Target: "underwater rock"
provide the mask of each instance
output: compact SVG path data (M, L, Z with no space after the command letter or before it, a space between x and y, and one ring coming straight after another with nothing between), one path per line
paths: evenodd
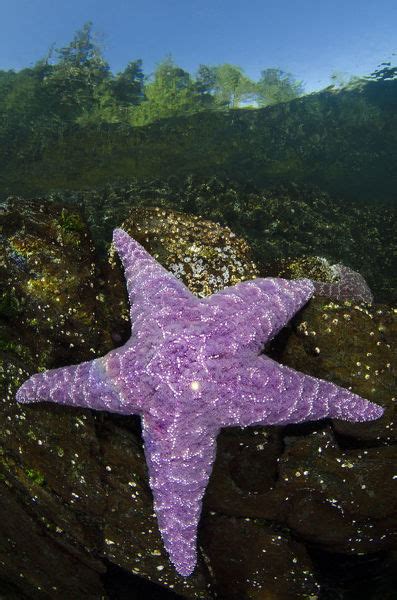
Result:
M204 511L245 518L264 518L268 520L277 519L279 512L279 499L274 496L273 492L278 476L278 463L284 447L282 435L283 427L251 427L246 429L236 428L229 428L222 430L217 440L217 452L212 474L204 500Z
M14 197L9 198L0 215L0 227L2 243L0 249L0 318L18 331L20 336L38 353L36 368L73 360L77 362L92 357L97 349L103 332L97 321L96 314L97 302L94 289L96 274L94 249L84 219L77 209L72 209L38 200L28 200Z
M206 512L233 516L240 519L265 519L267 523L276 523L290 529L298 542L314 544L325 551L356 555L394 549L396 538L397 503L395 493L395 464L397 453L395 446L353 449L345 449L339 446L331 429L319 423L308 426L292 426L276 433L283 436L284 450L266 462L273 453L270 449L266 450L266 444L256 442L256 449L250 438L255 432L222 432L218 439L217 458L205 501ZM257 468L252 470L251 480L234 475L236 462L243 468L248 464L242 455L245 451ZM269 481L264 481L260 466L261 456L265 456L264 469L271 467ZM273 428L256 431L259 440L273 434ZM246 485L244 490L241 485L241 480Z
M258 270L252 259L250 246L245 240L237 236L228 228L199 217L157 207L142 207L131 209L121 227L138 242L169 271L182 280L196 296L204 297L238 282L258 277ZM114 249L111 245L109 253L109 267L104 276L107 282L111 304L108 308L109 319L112 323L114 340L118 345L128 338L130 329L128 300L123 280L123 272L119 260L115 258Z
M0 421L0 497L0 580L20 597L36 598L51 597L80 597L105 594L100 577L107 568L91 552L98 542L95 528L80 520L74 501L84 509L87 497L96 522L104 494L91 492L100 481L98 462L92 460L92 452L97 450L93 417L89 414L81 415L52 411L43 405L29 415L15 403L15 391L28 374L60 362L92 357L92 349L103 334L96 321L94 284L95 278L95 259L86 226L79 212L39 201L10 198L3 208L0 218L2 243L0 251L0 384L1 392ZM82 466L85 462L89 471L82 473Z
M304 256L295 258L282 258L274 261L263 267L263 272L262 276L282 277L288 279L310 278L313 282L318 281L330 283L334 281L336 275L331 271L331 266L327 259L315 256Z
M102 247L111 236L111 231L127 217L133 207L146 205L196 214L231 228L233 232L247 240L253 249L254 259L264 277L267 273L266 268L275 261L286 257L325 256L331 264L340 263L348 266L362 275L370 287L377 302L392 303L397 301L396 256L396 238L395 234L396 210L395 205L381 205L377 202L347 201L342 197L327 194L316 186L293 182L259 187L247 182L242 183L219 177L205 178L190 175L181 179L131 179L126 184L107 185L99 189L91 189L74 192L65 191L50 195L49 200L78 205L83 208L97 244Z
M252 279L259 276L258 267L253 263L250 246L243 238L239 238L227 227L223 227L216 223L199 217L157 207L141 207L131 211L128 217L120 227L146 248L145 249L169 271L179 278L197 297L204 297L214 293L228 286L232 286L241 281ZM110 256L114 255L113 249Z
M94 417L86 411L75 414L69 411L49 410L45 404L28 413L14 400L17 387L33 369L34 357L21 342L15 349L0 352L0 389L2 401L0 411L0 582L14 590L18 597L37 599L57 597L102 597L104 591L100 576L106 569L94 551L99 545L98 522L105 506L105 495L101 485L100 464L93 456L98 455L98 445L95 433Z
M107 560L142 579L147 579L188 598L212 599L214 583L225 595L234 593L230 580L247 597L257 598L268 589L294 597L316 593L317 588L303 544L308 542L343 553L369 552L390 547L393 524L390 467L395 457L388 441L395 439L394 418L396 313L389 307L365 308L313 299L287 332L282 332L269 350L290 366L345 386L353 385L353 391L386 407L386 414L379 422L352 424L332 421L336 437L323 465L318 449L320 440L311 431L277 428L227 429L218 438L217 458L205 500L198 574L185 580L177 575L166 557L156 524L143 454L139 423L136 419L50 405L18 406L13 397L18 386L39 366L56 366L91 358L90 346L119 345L121 338L111 341L109 332L118 335L113 289L124 290L123 277L114 268L112 286L89 274L93 254L84 235L77 257L75 237L63 238L55 223L46 230L46 223L62 215L63 207L37 209L37 203L16 204L15 215L22 214L17 224L10 221L2 232L9 254L14 233L37 233L36 252L44 256L40 269L48 268L52 281L62 281L66 269L74 275L65 294L70 306L80 301L81 311L72 318L80 341L70 349L68 338L44 318L58 316L56 303L47 298L52 312L30 316L38 319L37 330L28 324L29 305L17 306L6 295L0 322L2 401L0 407L0 578L22 597L42 598L40 587L56 597L107 597L101 583ZM29 279L25 261L32 270L40 256L26 252L21 257L4 255L15 283ZM234 255L252 279L249 254L238 248L227 256L226 267ZM303 477L294 475L310 462L310 489L305 487ZM207 239L208 248L220 248L216 225ZM337 499L349 514L348 520L326 499ZM352 546L348 538L359 539L362 521L366 521L364 541ZM371 541L370 533L378 523L384 539ZM337 444L346 440L364 448L347 450ZM35 307L39 300L21 285L21 290ZM272 536L282 528L280 546L276 548ZM248 518L266 519L267 524L248 522ZM223 273L221 261L215 263L219 277ZM345 467L336 459L346 460L354 467ZM0 271L4 281L9 282L7 270ZM260 558L265 547L271 560ZM294 531L295 546L291 541L287 531ZM225 554L217 557L217 548L225 548ZM202 222L193 219L196 232ZM273 580L287 573L286 581ZM386 484L385 503L381 498ZM67 249L67 262L61 256ZM297 564L298 574L290 572ZM255 581L264 587L257 591ZM189 216L183 223L188 230ZM168 256L165 242L163 256ZM374 443L385 447L371 448Z
M12 475L2 476L7 478L2 481L0 500L1 535L0 540L0 593L2 598L41 600L45 598L107 598L101 577L106 568L101 561L68 542L68 534L60 535L49 530L55 524L48 522L45 509L37 511L34 503L41 502L41 498L35 494L35 486L30 489L32 496L26 490L20 491L20 481L14 483ZM55 540L56 536L62 540Z
M386 444L397 440L397 399L396 395L397 373L397 308L380 305L369 306L357 305L347 301L342 303L326 302L321 297L313 299L295 319L292 333L276 353L282 362L293 368L334 382L353 391L359 395L384 407L386 412L379 420L370 424L363 423L359 424L334 421L335 430L344 435L367 443Z
M304 546L291 539L289 535L272 528L259 520L244 518L229 517L213 513L204 520L201 537L205 550L205 555L213 573L218 597L232 600L265 599L310 598L314 600L318 597L319 589L310 559Z
M308 542L328 551L354 555L377 552L395 548L397 536L397 506L395 466L397 457L397 446L361 449L340 449L330 428L316 431L308 435L286 438L286 449L280 461L279 476L275 492L280 501L280 517L300 541Z

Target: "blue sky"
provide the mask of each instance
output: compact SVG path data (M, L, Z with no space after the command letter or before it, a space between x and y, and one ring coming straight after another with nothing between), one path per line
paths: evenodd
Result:
M294 74L297 79L303 80L308 91L321 88L329 83L329 75L335 71L347 74L369 74L382 60L397 59L391 55L397 51L397 0L222 0L1 0L0 5L0 69L17 69L30 65L43 56L53 43L57 48L67 44L86 21L91 20L103 43L105 56L114 72L122 70L129 60L142 58L146 75L152 72L156 64L169 53L178 64L193 74L200 63L215 65L226 62L242 66L250 77L257 78L262 68L279 67Z

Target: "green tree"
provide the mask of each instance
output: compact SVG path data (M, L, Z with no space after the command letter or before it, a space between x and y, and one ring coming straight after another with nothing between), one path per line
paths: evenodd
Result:
M195 80L194 85L197 92L201 99L202 105L206 107L213 107L215 104L215 92L216 76L215 67L211 67L207 65L201 64L197 71Z
M152 77L152 81L147 82L144 88L145 100L133 112L133 116L132 120L134 124L142 125L155 120L182 114L190 114L204 108L199 94L189 73L176 65L171 57L168 57L158 65Z
M277 68L267 68L261 72L260 78L256 85L256 100L259 106L266 106L288 101L303 95L303 87L302 82L296 81L292 75Z
M142 69L142 60L137 60L129 62L125 70L113 77L108 78L99 84L94 94L95 104L91 111L84 116L79 118L79 122L91 123L108 122L119 122L130 123L133 116L134 108L144 100L144 75Z
M0 76L0 143L2 147L2 155L4 159L9 153L17 153L21 157L26 155L35 156L46 145L48 138L58 133L62 125L62 118L58 112L59 101L56 95L51 94L44 86L44 82L53 68L43 60L38 62L33 68L24 69L16 73L10 72L5 76Z
M1 70L0 73L0 111L3 107L5 99L13 87L15 83L16 77L17 79L17 74L12 70L5 71Z
M235 65L225 63L211 68L214 76L214 81L212 89L216 103L229 108L238 108L243 102L248 101L253 98L255 91L255 85L253 81L245 75L243 69ZM208 74L211 75L211 70Z
M87 22L75 35L71 43L66 47L56 50L58 60L45 82L50 94L55 94L59 98L59 102L63 109L63 115L65 119L74 120L84 116L98 106L98 98L111 78L109 66L103 57L100 47L94 40L91 22Z
M139 104L145 99L144 88L144 80L145 78L142 67L142 60L138 60L129 62L126 68L121 72L117 74L111 82L110 87L117 103L120 105L125 107Z

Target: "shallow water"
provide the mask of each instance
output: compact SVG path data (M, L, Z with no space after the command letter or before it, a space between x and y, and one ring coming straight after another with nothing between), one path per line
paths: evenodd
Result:
M396 515L396 426L397 250L396 233L397 66L385 56L373 55L373 68L354 77L335 75L315 89L314 77L323 77L327 67L303 62L296 71L308 74L307 83L270 63L253 76L253 60L231 65L208 33L214 59L194 71L180 66L193 60L189 51L179 61L168 56L150 71L135 57L124 53L124 70L111 67L93 25L85 24L46 59L33 55L23 68L7 58L0 73L0 374L2 398L0 413L0 597L8 599L75 598L308 598L322 600L391 599L395 597ZM241 406L217 437L215 462L208 461L201 495L190 512L191 524L198 522L197 567L189 578L178 574L167 540L180 532L177 518L169 528L156 495L161 485L174 519L179 497L187 507L197 499L198 463L176 453L164 462L148 453L150 443L178 448L184 435L204 443L206 418L197 409L216 389L219 397L210 407L212 419L222 419L241 389ZM16 403L16 390L33 374L96 359L129 342L131 331L147 345L143 375L130 355L130 372L139 373L139 410L128 410L126 387L116 389L122 407L110 404L118 371L118 360L102 363L101 376L81 367L81 377L42 387L34 405ZM339 386L385 409L382 418L365 422L357 402L350 411L309 412L309 416L283 420L294 380L288 368ZM223 296L228 316L223 322L185 306L163 327L170 295L183 289L148 258L127 267L128 291L122 265L111 242L114 228L122 228L204 305L221 290L237 285L238 293ZM244 292L244 282L266 278L314 281L313 297L299 303L256 285L254 299ZM231 378L236 364L261 364L267 357L282 365L284 378L269 370L270 409L256 420L247 418L263 400L265 371L240 372L235 384ZM296 399L318 407L326 400L303 379ZM106 387L108 404L91 401L88 387L79 395L80 383L89 379L99 399ZM165 286L149 295L152 268L163 274ZM100 5L99 13L113 32L115 19ZM175 395L162 397L160 372ZM203 345L199 334L206 323L211 344ZM189 396L179 391L192 372ZM166 438L170 418L179 434ZM150 319L141 312L140 295L144 296ZM237 13L221 35L233 31ZM161 18L170 28L172 10ZM189 11L181 6L177 16L184 19ZM160 478L171 464L173 477ZM191 496L177 496L185 484ZM229 16L226 9L213 18ZM352 40L358 31L351 22Z

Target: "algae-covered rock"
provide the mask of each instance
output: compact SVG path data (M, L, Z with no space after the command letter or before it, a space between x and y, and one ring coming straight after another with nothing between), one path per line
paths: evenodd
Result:
M279 467L278 463L283 451L283 429L279 427L251 427L246 429L236 428L226 428L222 430L217 439L217 451L216 458L204 501L204 507L206 511L243 518L247 517L273 520L277 518L279 513L279 500L273 493L278 476Z
M213 572L219 597L234 600L248 599L257 600L268 598L283 599L291 598L316 600L320 591L309 555L303 545L295 541L287 534L271 528L268 524L255 519L230 517L213 514L205 519L201 534L201 539L205 548L205 554Z
M44 508L36 509L36 504L42 502L41 498L35 494L35 489L28 493L15 489L11 477L7 474L7 479L1 482L0 513L2 520L0 542L0 585L1 597L5 599L30 600L81 598L108 598L101 577L105 571L103 563L88 553L81 551L68 541L66 534L56 534L50 531L52 524L48 523Z
M397 504L395 470L397 451L395 446L361 449L340 449L331 430L324 429L302 437L287 438L286 449L280 461L279 476L275 492L280 500L280 517L300 540L315 544L328 551L356 555L367 552L372 553L395 548L397 537Z
M245 240L236 236L228 227L223 227L213 222L194 216L154 207L142 207L131 212L128 218L122 223L121 227L148 250L152 256L183 282L197 297L205 297L228 286L232 286L241 281L252 279L258 276L258 269L252 260L251 249Z
M222 432L218 440L217 457L204 504L206 511L242 519L258 519L293 532L295 539L303 543L313 544L325 551L357 556L363 553L374 553L395 548L397 513L395 467L397 454L394 446L373 447L349 449L339 445L331 429L324 424L318 423L312 425L256 429L246 432ZM274 436L279 436L284 444L275 454ZM249 461L255 466L246 477ZM268 472L267 478L261 469ZM270 443L265 440L270 436Z
M34 369L35 357L21 342L14 350L2 351L0 355L0 489L0 580L20 597L33 599L79 597L93 595L106 597L100 576L106 571L104 564L97 558L96 551L100 545L97 522L106 505L100 477L101 465L91 457L98 453L94 417L86 411L67 411L44 404L25 408L15 401L15 391Z
M396 314L393 308L376 305L372 307L314 299L266 350L290 366L348 387L387 409L384 418L368 424L349 424L333 421L331 432L323 422L303 428L232 428L220 433L216 461L205 499L201 523L198 567L193 576L186 579L178 576L165 553L154 514L138 419L48 404L19 405L13 397L18 386L34 370L89 360L95 351L105 352L121 342L130 324L122 270L114 257L107 271L96 257L80 214L64 207L12 200L2 219L5 244L1 274L8 288L19 290L15 296L4 294L0 322L0 382L3 387L0 409L1 486L0 517L0 580L22 598L109 598L104 580L110 563L130 575L129 594L135 578L150 581L185 598L211 599L216 592L225 598L316 597L318 588L305 543L348 555L390 549L395 525L392 466L395 462L394 448L387 444L395 439L394 416ZM229 284L255 277L258 272L250 257L249 245L223 226L163 208L136 208L123 226L167 267L173 269L196 294L203 296ZM49 280L49 287L27 286L37 275ZM72 345L66 331L78 332ZM344 448L347 439L354 447Z
M237 236L227 227L222 227L218 224L195 216L157 207L142 207L130 211L129 216L119 225L135 239L168 270L181 280L197 297L204 297L241 281L252 279L258 276L258 269L252 260L251 249L245 240ZM129 310L122 269L113 247L111 247L109 254L110 269L106 275L111 291L112 304L111 310L119 321L113 334L123 341L128 337L129 323Z
M362 275L370 288L377 302L394 303L397 299L396 271L397 267L397 245L395 233L396 209L392 203L386 205L361 201L360 197L355 201L347 200L341 195L330 195L318 187L292 181L270 185L255 186L245 178L243 183L223 177L188 176L183 179L132 179L123 184L107 185L101 188L78 191L65 191L50 195L50 199L77 205L84 209L96 242L100 247L110 238L112 229L126 219L132 209L142 205L159 207L201 216L231 228L234 233L246 239L252 247L254 259L262 274L267 274L267 269L274 261L291 257L324 257L332 264L343 264Z
M92 358L96 351L102 335L97 319L95 290L96 270L94 250L86 224L79 210L47 203L41 200L26 200L19 198L10 198L0 214L0 228L2 243L0 249L0 318L18 332L19 336L34 349L37 355L36 368L49 366Z
M293 330L281 352L281 361L297 370L322 378L331 380L339 385L346 387L363 397L382 406L386 409L382 418L370 423L352 423L335 421L335 429L345 435L364 441L375 443L387 443L396 440L397 430L396 414L397 408L396 392L397 376L397 308L380 305L368 306L358 305L350 302L338 303L317 298L312 300L294 321Z
M330 283L335 282L335 274L332 269L332 266L326 258L315 256L303 256L295 258L282 258L264 267L267 276L281 277L288 279L292 279L309 278L314 281L320 281Z

